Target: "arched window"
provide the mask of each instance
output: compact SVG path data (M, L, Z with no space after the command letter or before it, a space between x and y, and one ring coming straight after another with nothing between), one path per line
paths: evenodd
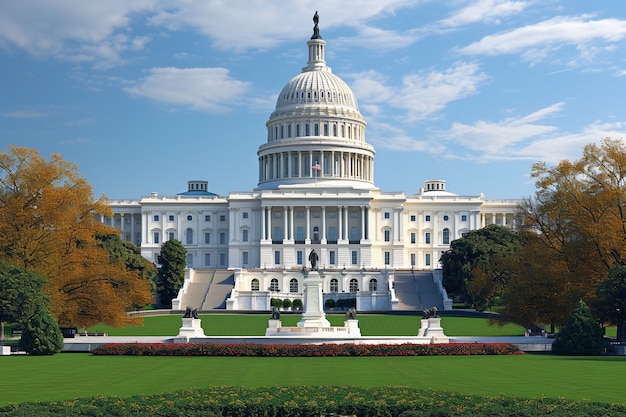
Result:
M319 229L316 225L313 230L313 240L315 241L319 241Z
M377 280L373 278L369 282L369 291L372 292L377 291Z
M352 278L349 283L349 290L350 292L354 292L358 291L358 283L357 279L353 278Z
M338 281L336 278L332 278L330 282L330 292L338 292Z
M278 283L278 279L274 278L272 278L270 284L270 291L277 292L279 291Z
M251 291L259 291L260 287L259 284L259 280L255 278L251 280Z
M448 228L444 228L442 234L442 240L443 244L447 244L446 245L450 243L450 232Z
M190 245L193 244L193 229L189 228L187 229L186 230L186 244Z
M298 291L298 280L294 278L293 277L290 281L290 293L297 293Z

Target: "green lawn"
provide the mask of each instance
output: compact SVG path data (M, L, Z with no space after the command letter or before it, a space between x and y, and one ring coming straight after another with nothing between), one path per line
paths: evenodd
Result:
M201 315L202 325L206 335L219 336L263 336L267 327L269 316L261 314L248 315L234 314L212 314L210 315ZM358 318L362 336L415 336L419 330L421 317L416 315L373 315L359 314ZM524 334L524 327L512 324L507 324L503 326L490 325L486 319L458 317L442 317L442 326L447 336L516 336ZM113 328L101 325L92 327L90 331L105 332L113 336L173 336L177 334L181 324L181 315L169 316L145 317L143 327L131 326L124 328ZM294 326L301 319L301 315L283 314L281 318L282 326ZM329 315L327 317L333 326L343 325L344 315Z
M3 376L0 380L0 403L72 399L83 396L106 395L128 396L138 394L151 394L216 385L258 386L297 385L407 386L474 394L507 394L526 398L559 397L576 400L588 399L593 401L625 403L624 389L626 384L626 357L563 357L548 355L532 355L457 357L369 357L295 358L177 357L114 357L75 353L69 353L46 357L32 357L22 356L0 357L0 366Z

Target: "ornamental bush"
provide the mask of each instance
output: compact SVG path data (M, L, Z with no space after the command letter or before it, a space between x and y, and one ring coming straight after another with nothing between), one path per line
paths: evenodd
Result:
M277 298L271 298L270 303L272 307L281 308L283 304L282 300Z
M576 308L558 334L556 339L552 345L552 352L556 354L569 355L598 355L602 353L604 349L603 333L599 323L598 323L588 307L581 299Z
M303 307L303 303L301 299L294 299L293 302L293 308L297 309L301 309Z
M284 309L288 309L292 307L292 302L291 300L286 298L282 302L282 306Z

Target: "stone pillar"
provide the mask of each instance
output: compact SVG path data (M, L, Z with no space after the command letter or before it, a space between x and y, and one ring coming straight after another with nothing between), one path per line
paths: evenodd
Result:
M261 208L261 226L262 224L261 233L261 240L265 240L267 235L266 234L266 208L267 207L263 206Z
M310 214L311 216L310 210L310 206L306 206L306 238L305 242L306 244L310 244L311 243L310 234Z

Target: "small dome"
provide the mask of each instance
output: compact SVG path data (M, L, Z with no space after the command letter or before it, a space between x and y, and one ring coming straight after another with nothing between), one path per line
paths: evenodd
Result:
M346 107L357 112L359 111L357 101L350 87L340 78L329 71L306 71L296 76L289 81L282 90L277 99L276 110L279 111L292 107L297 107L305 105L325 105Z

